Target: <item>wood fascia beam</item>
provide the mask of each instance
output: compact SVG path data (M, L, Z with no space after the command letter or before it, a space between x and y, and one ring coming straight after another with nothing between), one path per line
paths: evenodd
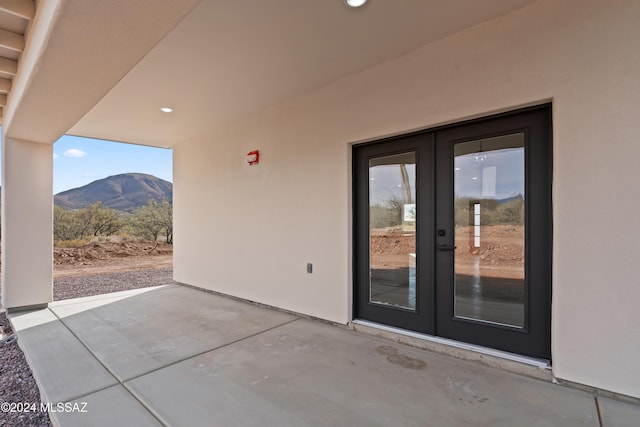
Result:
M6 30L0 28L0 46L4 47L10 50L18 52L23 52L25 45L25 38L23 35Z
M12 83L10 79L0 78L0 94L5 93L5 94L9 92L11 90L12 84Z
M16 16L29 20L33 20L35 13L35 6L33 0L0 0L0 10L10 14Z
M16 75L17 71L17 61L2 57L0 57L0 72L12 75Z

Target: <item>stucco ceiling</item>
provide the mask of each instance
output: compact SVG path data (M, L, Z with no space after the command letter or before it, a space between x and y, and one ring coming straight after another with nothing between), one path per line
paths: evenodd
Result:
M341 0L262 0L232 1L203 0L165 37L143 58L81 119L67 132L75 135L158 146L170 147L217 125L321 86L347 75L357 72L431 42L528 4L531 0L371 0L361 9L348 9ZM160 106L173 106L174 113L161 113Z

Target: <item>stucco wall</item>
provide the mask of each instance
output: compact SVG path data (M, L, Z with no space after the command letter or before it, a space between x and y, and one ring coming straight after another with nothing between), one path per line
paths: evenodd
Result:
M53 298L52 286L53 268L52 248L53 244L52 226L53 222L52 195L53 163L52 164L53 146L15 139L3 135L2 142L2 233L2 283L1 292L2 306L10 308L23 307L51 302Z
M635 315L640 301L640 286L636 271L640 235L638 229L640 166L640 56L637 49L640 38L640 2L633 0L541 0L526 8L465 31L236 122L175 147L175 280L335 321L347 323L351 315L351 195L350 144L552 100L554 139L554 220L552 353L554 374L560 378L640 397L640 334ZM261 165L246 167L243 154L253 149L261 149ZM315 264L311 276L304 271L307 262Z

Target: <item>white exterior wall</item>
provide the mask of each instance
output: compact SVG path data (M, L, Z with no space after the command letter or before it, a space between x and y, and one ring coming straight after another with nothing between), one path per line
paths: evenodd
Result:
M636 0L543 0L523 9L442 40L211 132L175 148L175 280L345 324L351 319L352 260L351 239L351 144L553 100L554 140L554 213L552 353L555 376L640 398L640 328L636 327L640 288L636 270L640 238L638 229L640 168L640 3ZM261 149L261 165L250 167L243 162L246 151ZM307 262L315 264L311 276L304 271Z
M53 173L52 145L23 141L4 137L2 143L2 305L7 308L22 307L45 304L52 301L53 275L53 234L52 230L53 214L52 179Z

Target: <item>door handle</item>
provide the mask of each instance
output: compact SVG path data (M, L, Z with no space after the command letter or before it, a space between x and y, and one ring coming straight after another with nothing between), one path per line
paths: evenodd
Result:
M438 246L437 244L437 249L441 251L455 251L457 247L455 246L449 246L445 244L439 244Z

